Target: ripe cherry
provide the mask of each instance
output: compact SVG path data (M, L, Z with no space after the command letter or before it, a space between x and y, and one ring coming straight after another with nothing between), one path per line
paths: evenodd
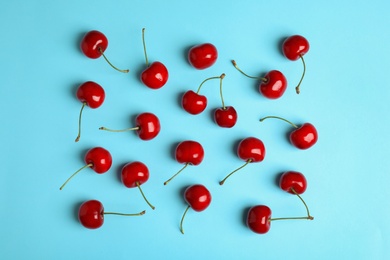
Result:
M122 182L127 188L131 188L138 187L139 190L144 199L150 207L154 210L155 208L147 199L142 190L140 186L144 183L149 179L149 171L147 167L144 163L137 161L129 163L128 163L124 166L123 167L121 173L121 178Z
M204 210L210 205L212 198L211 194L207 188L203 185L199 184L195 184L195 185L190 186L186 189L184 194L184 198L188 205L182 217L180 224L180 230L183 235L184 233L183 226L183 222L186 214L190 207L191 208L198 212L200 212Z
M158 118L155 114L147 112L138 115L135 120L136 126L134 127L124 129L120 130L115 130L104 127L100 127L99 130L103 130L111 132L117 132L136 131L140 139L145 141L150 140L156 137L159 133L161 129L160 122Z
M246 163L229 174L218 184L223 185L226 180L234 173L248 165L249 163L260 162L264 160L266 152L265 147L263 143L260 139L253 137L249 137L240 141L240 142L237 149L237 154L239 158L245 161L246 161Z
M211 67L216 61L218 57L218 52L216 48L213 44L209 43L205 43L198 45L194 46L189 50L188 55L188 60L191 65L195 68L201 70Z
M188 165L192 165L196 166L200 164L203 160L204 156L204 150L201 144L195 141L190 140L186 140L178 144L175 151L175 157L178 163L185 164L180 170L169 179L163 183L166 185L175 177L185 169Z
M123 70L119 69L112 64L107 58L104 53L108 46L108 41L105 35L97 30L93 30L86 33L81 42L81 46L80 46L82 51L88 58L95 59L100 58L98 57L103 56L104 58L111 67L120 72L127 73L130 71L128 70Z
M195 115L199 114L204 111L207 105L207 100L206 96L202 95L199 94L200 90L204 83L210 80L217 79L221 79L226 75L224 74L220 75L222 76L215 77L211 77L206 79L200 84L196 93L194 91L190 90L185 93L182 98L182 106L184 110L193 115Z
M112 212L105 212L104 209L103 205L100 201L96 200L88 200L81 204L80 208L79 206L78 216L80 223L85 227L91 229L96 229L102 226L104 222L104 215L110 215L133 216L140 216L146 213L143 211L139 213L132 214L128 214Z
M259 88L260 93L262 93L264 97L271 99L277 99L281 97L284 93L287 87L287 81L283 73L277 70L272 70L267 73L266 73L264 77L256 77L250 76L245 73L239 68L234 60L232 62L235 68L244 75L248 77L253 79L257 79L261 81Z
M164 86L168 80L169 74L167 69L164 64L158 61L156 61L149 65L146 49L146 46L144 36L145 28L143 28L142 31L142 38L144 50L145 59L147 68L141 73L141 80L145 86L146 86L152 89L158 89Z
M214 121L221 127L229 128L233 127L236 123L238 118L237 113L234 107L232 106L225 106L224 100L223 97L222 85L222 81L224 77L221 77L220 82L220 94L222 105L222 107L215 110L214 115Z
M294 35L289 37L283 42L282 49L283 53L286 58L293 61L300 59L302 59L301 60L303 64L303 72L300 80L297 86L296 87L296 93L299 94L300 92L300 86L305 74L306 68L305 62L303 57L309 50L310 46L308 40L302 36L298 35Z
M84 83L79 86L76 93L76 97L82 102L82 106L80 111L79 118L78 134L75 140L76 143L80 140L81 130L81 122L82 114L83 110L86 105L93 109L100 107L103 103L105 99L105 92L103 88L98 84L94 82L90 81Z
M268 116L261 119L260 118L260 122L264 121L266 119L270 118L274 118L282 120L288 123L296 129L290 133L290 142L296 147L300 149L307 149L311 147L317 142L318 138L318 134L316 129L313 125L309 123L305 123L299 127L293 123L283 118L275 116Z
M112 157L108 150L105 149L101 147L97 147L90 149L85 155L84 160L86 165L81 168L68 178L64 184L60 187L61 191L69 181L77 174L82 170L89 167L97 173L102 174L106 172L111 168L112 162Z

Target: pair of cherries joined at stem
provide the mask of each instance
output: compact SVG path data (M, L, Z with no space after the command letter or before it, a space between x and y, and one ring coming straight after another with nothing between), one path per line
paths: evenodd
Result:
M306 208L307 216L301 217L293 217L273 218L271 217L272 213L271 209L265 205L257 205L250 208L247 214L246 223L250 230L256 233L260 234L264 234L268 232L270 228L272 221L283 220L311 220L315 219L311 216L307 205L300 195L304 193L307 187L307 182L305 177L302 173L294 171L287 171L282 174L279 181L279 187L283 190L291 194L295 195L299 198Z

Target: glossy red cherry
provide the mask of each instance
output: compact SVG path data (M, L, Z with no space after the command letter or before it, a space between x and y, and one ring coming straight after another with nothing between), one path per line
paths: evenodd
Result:
M97 173L102 174L106 172L111 168L112 162L112 157L108 150L105 149L101 147L97 147L90 149L85 155L84 160L86 165L81 168L72 175L66 181L60 188L61 191L69 181L77 174L82 170L89 167Z
M287 87L287 81L283 73L277 70L272 70L267 73L266 73L264 77L256 77L250 76L245 73L238 67L237 63L233 60L232 62L235 68L240 72L247 77L254 79L260 80L261 82L259 86L259 92L265 97L271 99L277 99L281 97L284 93Z
M224 108L219 108L215 110L214 117L215 122L220 126L220 127L231 128L236 124L238 116L236 111L234 107L230 106L228 106Z
M99 130L103 130L113 132L115 132L136 131L140 139L146 141L150 140L156 137L159 133L161 129L161 127L160 122L158 118L155 114L147 112L138 115L135 120L136 126L134 127L124 129L120 130L115 130L104 127L100 127Z
M203 185L199 184L195 184L195 185L190 186L186 189L184 194L184 198L188 205L182 217L180 225L180 229L183 234L184 234L183 225L183 221L187 212L190 208L198 212L200 212L204 210L210 205L212 198L211 194L207 188Z
M121 173L121 178L122 182L127 188L131 188L138 187L144 199L152 209L156 209L155 208L146 198L140 186L144 183L149 179L149 169L144 163L137 161L129 163L128 163L124 166L123 167Z
M307 182L305 177L302 173L294 171L287 171L282 174L279 181L279 187L283 190L292 194L301 194L305 192L307 187Z
M303 72L300 80L297 86L296 87L296 91L298 95L300 92L300 85L303 79L305 74L306 68L305 62L303 56L308 52L310 47L309 43L307 39L300 35L294 35L289 37L283 42L282 49L283 53L286 58L293 61L300 59L302 59L301 60L303 64Z
M109 215L109 214L113 215L130 216L139 216L145 214L145 211L139 212L141 213L129 214L110 212L104 212L104 208L102 203L100 201L96 200L88 200L81 204L80 208L79 206L78 216L80 223L85 227L91 229L96 229L102 226L104 222L104 215Z
M204 150L201 144L198 142L190 140L186 140L178 144L175 151L175 157L178 163L185 164L180 170L164 183L164 185L168 184L171 180L184 170L188 165L194 165L194 166L198 165L203 161L204 155Z
M263 143L260 139L253 137L249 137L240 141L240 142L237 149L237 154L239 158L245 161L246 161L246 163L229 174L221 181L220 180L220 185L223 185L226 180L234 173L248 165L249 163L260 162L264 160L266 152L265 147Z
M268 232L270 228L271 222L271 214L272 214L271 210L268 206L262 205L258 205L250 208L248 212L246 222L248 227L254 232L260 234L264 234Z
M307 149L311 147L317 142L318 138L318 134L316 129L313 125L309 123L305 123L299 127L293 123L283 118L275 116L268 116L261 119L260 120L261 122L266 119L270 118L274 118L282 120L288 123L296 129L290 133L290 142L296 147L300 149Z
M218 57L218 52L216 48L213 44L209 43L206 43L194 46L189 50L188 55L188 60L191 65L195 68L200 70L208 68L212 66L216 61Z
M86 105L93 109L100 107L103 103L105 99L105 92L103 88L98 84L95 82L91 81L87 81L79 86L76 93L76 96L81 103L82 101L82 105L79 116L79 121L78 134L75 140L76 143L80 140L81 130L81 124L82 114L83 110Z
M152 89L158 89L164 86L168 80L169 75L168 71L166 67L162 62L156 61L149 65L149 63L146 50L146 46L144 38L145 27L142 30L142 40L143 42L145 59L147 68L141 73L141 80L145 86L146 86Z
M111 67L119 71L124 73L128 73L130 71L128 70L123 70L119 69L112 64L107 58L104 54L104 52L107 48L108 46L108 42L107 38L104 34L99 31L95 30L92 30L85 34L81 42L80 46L82 51L87 57L92 59L96 59L102 56L104 57L104 58Z

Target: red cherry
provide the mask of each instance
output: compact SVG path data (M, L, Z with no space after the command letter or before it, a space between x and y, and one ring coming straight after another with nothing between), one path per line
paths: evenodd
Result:
M147 167L144 163L137 161L129 163L127 163L122 169L121 174L121 178L122 182L127 188L131 188L138 187L144 199L152 209L156 209L155 208L146 198L140 186L141 185L146 182L149 178L149 171Z
M307 187L307 182L305 177L302 173L294 171L289 171L285 172L281 175L279 183L279 187L283 190L292 194L300 194L304 193Z
M77 174L82 170L89 167L97 173L102 174L106 172L111 168L112 162L112 158L110 153L105 149L101 147L97 147L90 149L86 154L84 158L86 165L81 168L78 170L72 175L66 181L60 188L61 191L67 183Z
M205 43L203 44L197 45L192 47L189 51L188 56L188 60L191 65L195 68L200 70L208 68L212 66L216 61L218 57L218 53L216 48L213 44L209 43Z
M271 210L268 206L262 205L258 205L250 208L248 212L246 222L248 227L254 232L260 234L264 234L268 232L270 228L271 222L271 214L272 214Z
M146 46L144 36L145 28L143 28L142 31L142 38L144 50L145 59L147 68L141 73L141 80L145 86L146 86L152 89L158 89L164 86L168 80L169 74L167 69L163 63L156 61L149 65L146 49Z
M249 163L260 162L264 160L266 152L265 147L262 141L261 140L254 137L249 137L240 141L239 146L238 144L237 154L239 158L245 161L246 161L246 163L229 174L221 181L220 180L220 185L223 185L226 180L233 174L244 167L248 165Z
M186 140L178 144L175 151L175 157L178 163L185 164L183 168L181 169L169 179L165 182L164 181L164 185L168 184L171 180L184 170L188 165L194 165L194 166L198 165L203 161L204 155L204 150L201 144L195 141L190 140Z
M124 73L128 73L130 71L128 70L122 70L117 68L108 60L104 54L104 51L107 49L108 45L108 41L105 35L97 30L93 30L86 33L81 42L80 46L82 51L88 58L95 59L100 58L98 57L103 56L104 58L111 67L119 71Z
M85 227L91 229L96 229L102 226L104 222L104 215L108 215L109 214L113 215L130 216L139 216L145 214L145 210L139 213L131 214L127 214L111 212L104 212L104 208L102 203L100 201L96 200L88 200L81 204L80 208L79 206L78 216L80 223Z
M306 69L305 60L304 62L303 55L305 55L309 50L310 46L308 40L302 36L298 35L294 35L289 37L283 42L282 49L283 53L286 58L293 61L300 59L302 59L301 60L303 64L303 71L302 76L297 86L296 87L296 93L299 94L300 92L300 85L304 77Z
M230 128L234 126L236 124L237 120L237 113L233 106L228 106L224 108L219 108L215 110L214 117L215 122L221 127Z
M93 109L100 107L103 103L105 99L105 92L103 88L98 84L94 82L90 81L84 83L79 86L76 93L76 97L83 103L82 107L80 111L79 120L78 134L74 142L78 142L80 138L81 132L81 122L82 114L83 110L86 105Z
M268 118L274 118L282 120L288 123L296 129L290 133L290 142L296 147L300 149L307 149L311 147L317 142L318 138L318 134L316 129L313 125L309 123L305 123L301 126L299 127L293 123L283 118L275 116L268 116L261 119L260 118L260 122Z
M150 140L156 137L159 133L161 129L160 121L159 120L157 116L152 113L146 112L138 115L135 120L136 122L136 126L134 127L124 129L120 130L115 130L104 127L100 127L99 130L103 130L113 132L138 131L137 132L137 133L140 139L146 141Z
M247 77L260 80L261 82L259 86L259 90L262 95L267 98L272 99L277 99L281 97L284 93L287 87L287 81L284 75L280 71L276 70L272 70L267 73L266 73L264 77L256 77L250 76L243 72L238 66L234 60L232 62L235 68L240 72Z
M190 186L185 190L184 197L185 201L189 204L186 209L182 217L180 225L180 229L183 234L184 234L183 225L183 221L187 212L190 208L198 212L200 212L204 210L210 205L212 198L211 194L207 188L203 185L199 184L195 184L195 185Z

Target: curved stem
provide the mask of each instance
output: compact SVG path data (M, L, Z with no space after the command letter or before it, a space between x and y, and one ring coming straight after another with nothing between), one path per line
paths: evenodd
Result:
M220 94L222 105L222 109L225 110L226 108L224 102L222 91L222 83L223 79L225 76L224 72L220 77Z
M65 182L59 189L62 190L69 181L76 175L81 171L86 168L88 167L92 167L94 165L91 163L89 164L88 164L82 167L70 176Z
M118 68L113 65L108 59L105 55L101 48L99 47L98 49L101 54L106 61L111 67L120 72L124 73L128 73L129 71L128 69L124 70Z
M144 53L146 65L148 67L149 65L147 53L146 49L145 38L144 36L145 32L145 28L143 28L142 31L142 38Z
M80 140L81 130L81 122L82 114L83 110L87 103L85 102L83 102L80 112L79 116L78 129L78 134L75 140L75 142L78 142Z
M107 215L113 215L128 216L140 216L145 214L146 213L145 209L144 211L142 211L138 213L133 213L129 214L125 213L109 212L105 212L102 214Z
M191 206L187 206L187 207L182 217L180 224L180 230L182 234L184 234L183 223L185 217L190 207Z
M291 191L296 195L297 195L300 200L301 200L305 207L307 212L307 217L309 218L313 218L310 214L309 209L307 205L301 196L296 192L294 188L291 188Z
M144 199L150 207L154 210L155 208L147 199L142 190L138 181L137 180L136 184L140 191L142 196L143 196Z
M169 179L163 183L165 184L163 185L166 185L174 178L186 168L189 164L190 163L187 163L183 166L185 167L183 167L175 174Z
M267 116L265 117L260 119L260 122L264 121L265 119L272 118L279 119L284 121L288 123L294 127L294 128L298 128L299 127L290 121L281 117L275 116Z
M100 127L99 130L103 130L111 132L122 132L131 131L138 130L141 128L139 127L135 127L118 130L115 130L104 127Z
M245 164L240 167L236 169L226 176L223 180L218 183L221 185L223 185L226 180L233 174L239 170L243 168L248 165L248 164L252 162L252 160L250 159L248 160L247 160Z
M200 90L204 83L210 80L216 79L220 79L222 77L222 78L225 76L222 76L223 75L225 74L222 74L221 76L218 76L206 78L199 86L196 93L199 94Z
M266 82L267 80L266 78L262 77L258 77L250 76L241 70L238 66L235 60L232 60L232 63L235 68L241 73L245 76L249 78L261 80L261 81Z
M296 93L299 94L300 92L300 88L301 82L302 82L305 75L306 67L304 59L302 55L300 55L300 58L303 64L303 72L300 80L298 84L295 89L296 89Z

